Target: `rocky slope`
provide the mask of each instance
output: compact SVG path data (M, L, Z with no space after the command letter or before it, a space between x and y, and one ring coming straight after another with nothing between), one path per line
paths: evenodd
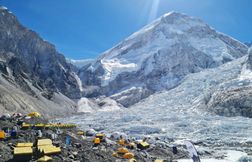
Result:
M172 12L163 16L134 34L120 43L116 46L102 54L93 64L84 66L79 72L79 75L85 88L84 95L88 97L103 95L109 96L117 101L127 107L156 92L173 88L180 84L180 82L187 74L200 72L201 70L209 68L214 68L220 65L245 55L248 47L236 40L216 31L200 20L180 13Z
M44 112L55 112L62 110L62 112L67 111L73 111L74 102L69 99L69 98L73 99L80 98L80 89L75 75L70 65L66 61L63 55L59 54L53 45L45 41L36 33L26 28L20 24L15 16L8 11L9 10L1 6L0 11L0 79L1 83L0 88L0 111L25 111L36 110Z
M243 64L241 71L238 77L224 83L222 83L221 88L213 92L209 101L208 105L208 109L220 115L229 116L243 116L252 118L252 64L252 49L250 49L247 56L246 60Z

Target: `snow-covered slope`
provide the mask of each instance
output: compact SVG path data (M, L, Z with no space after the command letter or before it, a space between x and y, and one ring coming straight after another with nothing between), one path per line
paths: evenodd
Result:
M125 106L129 106L148 96L154 92L175 87L179 84L181 80L188 74L198 72L206 68L213 68L242 56L247 53L247 46L234 39L216 31L201 20L178 13L172 12L163 16L126 39L111 49L102 54L92 65L82 69L79 74L84 86L96 86L100 88L99 93L95 92L97 94L104 94L108 96L113 95L115 99ZM131 93L134 86L135 88L134 93L141 97L136 100L134 95L130 98L121 94L126 94ZM133 101L128 103L128 100Z

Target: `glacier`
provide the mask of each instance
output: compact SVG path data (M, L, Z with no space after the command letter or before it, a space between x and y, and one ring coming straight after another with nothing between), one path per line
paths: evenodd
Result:
M181 82L181 84L171 90L159 92L152 95L138 103L128 108L124 108L108 112L97 111L90 113L85 113L81 115L71 117L68 121L69 122L77 123L82 129L87 130L93 128L109 134L116 132L126 133L128 136L140 139L144 137L156 138L157 137L165 141L168 139L173 139L173 142L189 139L197 143L203 143L205 147L215 150L232 150L232 149L240 151L251 150L250 145L252 130L252 119L239 116L233 117L226 117L217 115L207 109L207 101L212 92L222 89L224 85L228 88L230 80L242 79L241 73L244 69L244 63L247 59L247 55L241 58L227 63L213 69L209 69L196 73L187 75ZM245 78L247 84L251 84L251 80L247 81ZM238 84L235 86L244 86L239 84ZM64 119L59 119L60 121L64 121Z

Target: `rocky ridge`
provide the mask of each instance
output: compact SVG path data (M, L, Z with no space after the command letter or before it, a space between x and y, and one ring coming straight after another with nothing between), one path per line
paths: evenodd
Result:
M34 110L45 112L51 112L47 110L50 109L54 112L61 110L64 112L74 112L75 103L70 99L78 99L81 95L80 89L71 65L67 63L64 56L58 53L53 45L48 42L43 40L37 33L28 29L21 25L17 19L7 8L1 7L0 10L0 76L1 85L0 98L0 110L3 112L8 112L19 111L24 112Z

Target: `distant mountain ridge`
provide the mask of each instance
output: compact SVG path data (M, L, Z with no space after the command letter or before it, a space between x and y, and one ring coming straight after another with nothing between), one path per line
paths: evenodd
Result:
M67 62L79 68L83 67L84 66L88 65L94 62L96 60L94 59L86 59L78 60L70 59L66 59Z

